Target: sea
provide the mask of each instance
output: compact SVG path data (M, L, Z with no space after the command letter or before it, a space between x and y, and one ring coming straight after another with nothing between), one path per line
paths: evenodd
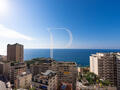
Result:
M120 49L54 49L53 52L53 56L54 60L59 61L69 61L76 62L78 66L89 66L89 57L91 54L100 53L115 52L120 52ZM24 52L24 60L27 61L25 60L30 60L34 58L43 58L41 57L49 58L50 56L50 50L48 49L25 49Z

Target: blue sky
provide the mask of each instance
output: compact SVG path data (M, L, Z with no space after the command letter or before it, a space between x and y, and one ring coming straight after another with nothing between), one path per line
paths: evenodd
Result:
M116 0L0 0L0 30L1 46L0 44L1 49L5 48L8 42L9 43L15 43L17 42L25 45L25 48L49 48L50 46L50 33L48 32L48 28L50 28L54 38L54 48L65 48L65 46L69 41L69 35L65 30L55 29L58 28L65 28L70 30L72 34L73 38L72 45L66 48L120 48L120 39L119 35L120 31L120 4L119 6L120 1Z

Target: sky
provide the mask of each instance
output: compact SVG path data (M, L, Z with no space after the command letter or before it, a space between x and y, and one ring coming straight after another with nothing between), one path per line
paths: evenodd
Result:
M65 48L86 49L119 49L120 47L120 36L119 38L120 32L120 4L119 6L120 1L118 0L0 0L0 54L6 52L6 48L8 43L11 44L18 43L23 44L25 48L51 48L49 47L58 48Z

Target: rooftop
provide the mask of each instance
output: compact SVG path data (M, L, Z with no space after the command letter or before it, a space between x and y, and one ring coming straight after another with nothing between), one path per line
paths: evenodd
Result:
M55 72L51 70L47 70L46 72L42 73L43 75L47 76L51 74L54 74Z
M39 74L38 73L35 77L35 78L46 79L50 78L56 75L56 73L55 72L51 70L48 70L43 73Z
M33 75L31 73L27 72L21 72L23 73L17 76L19 77L23 77L29 75Z
M8 46L11 45L20 45L22 44L16 43L14 44L8 44ZM22 46L23 46L24 45L22 45Z
M78 65L74 62L68 62L62 61L58 61L57 64L62 65L73 65L77 66Z

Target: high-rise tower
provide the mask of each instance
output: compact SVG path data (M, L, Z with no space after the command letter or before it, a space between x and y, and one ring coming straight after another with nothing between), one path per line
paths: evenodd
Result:
M23 60L24 54L23 56L24 51L23 50L24 46L17 43L13 45L8 44L7 47L7 60L10 61L23 62Z

